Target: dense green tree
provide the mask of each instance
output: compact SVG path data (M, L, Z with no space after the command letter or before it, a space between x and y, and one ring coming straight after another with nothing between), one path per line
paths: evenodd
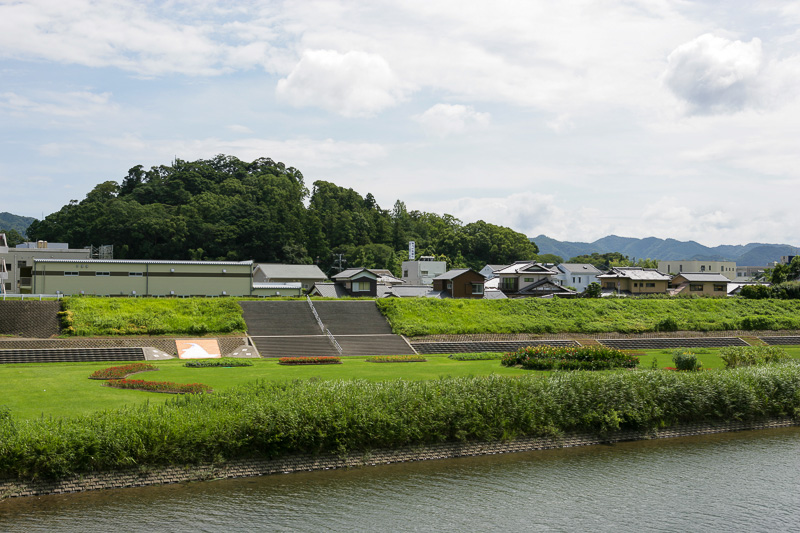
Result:
M7 243L9 247L14 247L25 242L25 240L22 236L17 230L11 229L8 230L0 229L0 233L5 234Z
M82 201L72 200L58 211L30 225L29 238L71 243L75 247L113 243L117 258L236 260L252 259L258 262L316 263L329 274L339 253L349 266L388 269L399 276L402 261L407 259L408 241L416 241L417 255L433 255L447 261L448 266L480 269L486 263L499 264L536 257L538 249L526 236L510 229L480 221L465 225L454 216L407 210L404 202L397 200L391 210L381 209L372 193L363 197L354 190L323 181L315 181L309 193L299 170L264 157L249 163L230 156L220 155L208 160L188 161L180 160L147 169L140 165L131 168L120 184L108 180L96 186Z

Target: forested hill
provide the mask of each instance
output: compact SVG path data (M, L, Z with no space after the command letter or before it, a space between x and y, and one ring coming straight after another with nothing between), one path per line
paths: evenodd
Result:
M796 247L784 244L751 243L744 245L723 245L709 248L694 241L680 241L673 239L661 239L653 237L640 239L620 237L612 235L597 240L591 243L560 241L541 235L534 239L543 254L553 254L566 258L597 253L602 254L612 252L618 252L631 258L666 260L694 260L733 261L742 266L763 266L779 260L783 256L796 254Z
M0 212L0 230L10 231L13 230L17 232L22 236L26 236L26 231L29 225L35 220L35 218L16 215L6 212Z
M248 163L234 157L220 155L210 160L178 161L146 170L140 165L130 169L121 183L109 180L96 186L82 201L74 200L41 221L34 221L27 230L29 239L68 243L73 247L113 243L115 258L158 259L254 260L260 262L317 263L328 273L335 254L343 254L349 267L387 268L399 275L400 263L407 258L408 240L416 241L417 255L435 255L446 259L450 267L468 266L477 269L489 264L504 264L514 260L535 258L538 249L526 236L511 229L481 222L465 224L451 216L408 210L401 200L390 209L381 208L370 193L365 196L325 181L316 181L309 192L300 171L265 157Z

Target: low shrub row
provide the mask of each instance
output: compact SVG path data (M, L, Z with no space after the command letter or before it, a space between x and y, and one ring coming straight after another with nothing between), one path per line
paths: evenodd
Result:
M211 392L211 388L207 385L198 383L184 384L169 382L161 382L138 380L117 379L108 381L105 385L113 388L126 389L131 389L150 392L181 394L197 394Z
M460 361L490 360L499 360L503 358L503 353L495 352L477 352L473 353L466 353L450 354L448 358Z
M425 362L428 360L426 358L418 355L386 355L382 356L371 356L364 359L368 362L383 363L408 362Z
M223 358L203 359L199 359L187 361L183 366L190 368L228 367L246 367L253 366L252 362L245 359L229 357L221 357Z
M272 458L293 454L343 453L448 442L507 440L525 436L551 436L573 431L604 433L627 428L649 430L687 422L750 420L800 415L800 365L782 364L708 372L672 372L650 371L605 373L565 372L547 376L446 378L430 381L346 381L300 380L281 382L262 381L212 394L185 395L133 407L67 419L40 418L21 422L0 413L0 478L59 478L83 472L216 462L252 457Z
M300 357L281 357L279 360L279 364L284 365L308 365L331 364L341 364L341 358L337 356L304 356Z
M134 363L126 365L118 366L97 370L89 376L89 379L102 380L121 379L133 374L141 372L158 370L157 366L147 363Z
M743 346L741 347L728 347L721 349L719 354L724 363L727 368L784 362L788 360L789 356L785 350L777 346Z
M519 366L526 369L535 370L605 370L617 368L635 368L639 361L637 357L616 349L602 346L556 347L546 345L530 346L502 355L501 364L505 366Z

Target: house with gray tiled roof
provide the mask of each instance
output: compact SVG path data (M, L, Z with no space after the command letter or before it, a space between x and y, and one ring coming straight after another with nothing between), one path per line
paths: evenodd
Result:
M654 269L638 267L612 267L608 272L598 275L604 295L614 294L625 295L632 295L662 293L667 293L671 276Z
M557 274L555 267L551 267L535 261L519 261L495 272L499 279L498 288L509 298L532 297L541 297L555 295L569 297L577 294L559 285L554 279Z
M264 282L278 283L283 282L300 282L303 289L307 292L316 282L323 282L327 280L327 276L321 271L317 265L264 263L259 263L255 265L253 276L253 281L261 283Z
M495 272L504 268L508 267L510 265L503 265L497 264L493 265L491 264L487 264L478 272L484 276L487 281L495 277Z
M670 295L684 294L710 296L727 296L728 292L728 285L730 281L727 276L720 273L712 272L707 272L691 273L683 272L674 276L671 281Z

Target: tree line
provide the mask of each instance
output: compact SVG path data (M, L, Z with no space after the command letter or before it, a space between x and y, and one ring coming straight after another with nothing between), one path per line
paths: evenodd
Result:
M408 258L408 241L415 241L418 255L432 255L447 262L450 268L469 267L477 270L488 264L507 264L517 260L537 259L538 248L524 235L509 228L478 221L466 224L453 216L410 210L398 199L390 209L381 208L371 193L362 197L358 192L326 181L315 181L309 191L299 170L263 157L247 163L231 156L220 155L210 159L190 162L178 159L171 164L145 169L141 164L131 168L121 182L106 181L95 186L82 201L72 200L58 211L32 223L27 232L29 239L69 243L72 248L113 243L115 259L252 260L259 262L317 264L329 275L340 253L346 266L388 269L399 275L401 262Z

